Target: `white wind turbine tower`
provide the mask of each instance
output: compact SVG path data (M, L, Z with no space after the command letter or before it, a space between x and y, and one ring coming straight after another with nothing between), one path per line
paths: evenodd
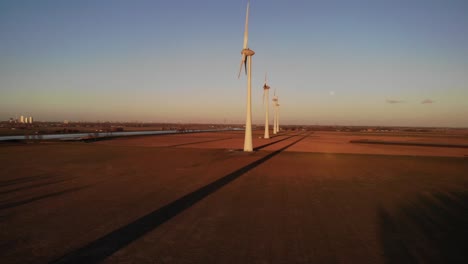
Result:
M269 135L269 92L270 86L267 85L267 76L265 73L265 82L263 87L264 91L263 96L263 102L265 106L265 128L264 137L265 139L269 139L270 138Z
M249 11L250 1L248 1L247 6L245 27L243 48L241 52L242 56L240 68L238 78L240 78L240 74L242 70L242 66L243 64L247 75L247 99L246 122L245 129L244 150L245 152L249 152L253 151L252 140L252 123L251 118L252 120L251 101L251 72L252 56L256 53L248 48L248 25Z
M278 130L277 132L277 113L278 97L276 95L276 88L274 94L272 101L273 101L273 106L274 110L273 133L276 134L277 134Z
M279 112L280 114L279 109L280 111L279 107L280 105L277 99L276 107L277 111L276 109L276 127L277 125L276 132L278 133L280 132L279 121Z

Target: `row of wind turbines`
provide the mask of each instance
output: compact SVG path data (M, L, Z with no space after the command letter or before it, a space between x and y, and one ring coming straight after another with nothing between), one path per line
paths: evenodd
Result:
M255 53L254 51L248 48L248 24L249 16L250 0L248 0L247 6L245 26L243 48L241 52L242 56L238 78L239 78L242 70L243 64L247 77L247 99L246 122L245 128L244 151L247 152L253 152L252 137L252 121L251 98L251 93L252 57ZM265 127L264 138L269 140L269 91L270 87L267 83L267 77L265 74L265 82L263 87L264 91L263 97L263 101L265 108ZM274 116L273 133L275 134L279 133L279 103L278 98L275 91L273 98Z
M263 101L265 108L265 130L264 137L265 139L269 139L269 103L269 91L270 87L267 83L267 77L265 74L265 80L263 88L264 91L263 96ZM273 122L274 120L273 129L273 133L276 134L279 132L279 106L278 96L276 96L276 90L272 99L273 103L274 111L274 115Z

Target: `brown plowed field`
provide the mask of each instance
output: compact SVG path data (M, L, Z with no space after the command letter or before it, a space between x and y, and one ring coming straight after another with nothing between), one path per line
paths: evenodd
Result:
M243 146L243 132L230 132L128 137L90 143L73 142L0 146L0 254L4 263L306 263L468 263L468 149L435 147L351 144L350 140L363 139L468 144L468 137L414 136L381 136L328 132L297 132L283 133L268 140L261 138L261 131L254 131L254 147L257 151L250 153L239 151Z

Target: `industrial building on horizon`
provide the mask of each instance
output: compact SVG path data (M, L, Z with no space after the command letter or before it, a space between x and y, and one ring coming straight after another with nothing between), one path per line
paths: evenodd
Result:
M10 118L9 121L11 123L29 124L32 124L34 119L33 118L32 116L27 117L27 116L22 115L18 118Z

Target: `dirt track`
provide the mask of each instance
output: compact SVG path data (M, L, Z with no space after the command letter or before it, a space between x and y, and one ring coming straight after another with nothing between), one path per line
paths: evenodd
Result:
M243 143L242 133L202 133L202 134L128 138L92 143L64 143L48 145L0 146L0 252L4 263L46 263L59 259L64 263L79 262L87 254L89 263L103 260L107 263L393 263L412 261L433 262L467 261L468 213L468 161L459 150L421 147L369 146L354 148L345 143L351 138L340 134L291 134L276 137L268 141L255 137L253 146L261 150L250 154L236 151Z

